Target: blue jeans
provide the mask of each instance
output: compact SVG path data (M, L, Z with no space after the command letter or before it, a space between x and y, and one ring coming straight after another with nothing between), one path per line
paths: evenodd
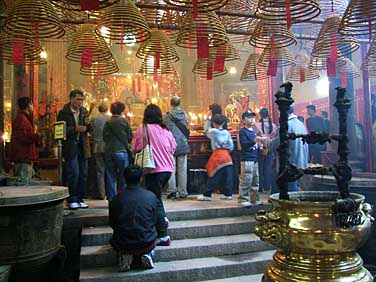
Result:
M86 184L87 178L87 161L84 156L80 149L79 152L74 158L69 160L65 160L65 176L69 191L68 203L77 202L83 202L85 195Z
M272 182L272 155L273 154L269 153L265 156L259 154L258 162L259 176L259 191L261 192L270 191Z
M233 178L233 167L234 166L231 165L224 167L219 170L215 173L213 177L209 177L208 179L207 188L206 192L203 194L204 196L211 197L212 193L216 188L220 188L222 193L226 196L232 196Z
M126 185L124 177L124 170L129 164L127 151L119 151L117 152L109 153L106 157L105 164L106 162L107 182L107 198L109 202L114 198L117 193L117 185L121 190L125 190Z

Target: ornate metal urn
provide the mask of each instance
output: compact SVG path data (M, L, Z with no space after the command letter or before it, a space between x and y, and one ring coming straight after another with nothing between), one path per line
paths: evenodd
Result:
M300 282L308 281L353 282L373 282L372 276L363 266L363 261L356 251L367 239L370 233L372 219L371 215L372 210L369 204L364 203L364 195L349 193L348 186L351 176L351 169L347 161L348 149L347 145L346 124L347 112L350 106L350 102L345 95L345 88L337 88L337 100L335 104L339 113L339 134L330 136L326 133L320 133L312 132L307 135L298 136L292 133L288 133L288 110L293 101L291 97L292 83L287 83L283 85L285 92L280 91L276 95L280 113L280 138L281 144L279 149L280 165L279 175L277 182L281 193L271 195L270 199L273 205L272 212L259 211L256 217L257 222L256 233L261 239L278 247L272 262L264 271L263 282L289 281ZM299 169L288 162L288 139L303 138L303 141L308 143L338 141L338 152L340 159L332 168L315 168ZM300 192L288 192L288 182L295 181L304 174L331 174L335 176L339 192L312 191Z

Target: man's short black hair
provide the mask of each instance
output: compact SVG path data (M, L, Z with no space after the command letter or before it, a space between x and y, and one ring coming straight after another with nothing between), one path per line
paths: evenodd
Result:
M315 113L316 111L316 106L314 105L309 105L305 107L307 108L305 109L310 109L314 111Z
M143 173L143 169L139 166L134 164L130 164L125 170L124 173L124 177L127 184L132 185L138 184L142 181L141 180Z
M328 112L326 111L321 111L321 115L326 118L328 118Z
M212 115L218 114L222 114L222 109L220 105L215 103L213 105L212 103L209 107L210 111L211 109Z
M20 110L26 110L28 107L30 103L32 103L30 98L25 96L21 97L17 100L17 102L18 106Z
M218 125L222 125L221 126L226 122L226 116L219 114L215 114L212 118L212 122Z
M293 105L290 105L289 108L288 113L290 114L294 113L295 110Z
M74 98L78 96L84 97L84 95L83 91L82 91L78 89L73 89L75 90L70 91L69 97L70 99Z
M243 113L242 116L242 120L246 119L244 118L254 117L257 115L253 112L247 111Z

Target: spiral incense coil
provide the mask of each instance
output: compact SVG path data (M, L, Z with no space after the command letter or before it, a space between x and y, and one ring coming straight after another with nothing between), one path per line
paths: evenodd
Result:
M208 37L209 47L215 46L219 46L229 41L229 39L227 35L224 27L215 12L199 13L195 20L193 17L192 12L189 12L185 15L183 23L179 31L178 37L176 41L176 45L184 48L197 49L197 37Z
M197 9L199 13L202 12L214 11L222 7L227 4L228 0L197 0ZM193 9L193 0L164 0L165 3L175 6L182 7L190 9Z
M362 66L361 65L361 69L366 71L374 73L376 70L376 37L375 37L372 42L368 50L366 57Z
M142 42L146 40L150 37L150 29L145 19L132 0L121 0L113 5L103 10L101 14L101 17L98 22L98 27L104 27L108 28L108 32L102 34L105 38L118 41L124 40L124 38L128 36L132 38L132 42L137 43Z
M309 68L316 70L326 70L327 66L326 67L326 62L327 58L323 58L311 57L310 63L309 64ZM340 54L338 57L338 59L336 65L337 68L345 64L345 62L344 60L340 60L343 56Z
M372 0L351 0L349 3L340 23L339 28L339 32L344 34L349 33L356 35L354 36L363 35L368 35L376 30L376 1Z
M321 10L320 18L325 19L334 15L337 15L342 16L344 13L348 5L347 0L330 0L332 1L324 0L318 0Z
M103 37L99 35L95 32L95 25L91 24L84 24L79 27L68 49L66 56L67 59L72 61L81 62L83 53L86 48L90 48L93 49L93 62L103 62L107 60L112 60L113 56L111 51Z
M341 19L339 16L334 16L327 19L324 23L320 30L319 34L315 42L311 55L314 57L326 58L330 56L331 52L332 45L336 44L337 51L338 55L341 54L344 56L351 53L355 52L359 48L359 44L355 37L351 36L351 34L342 34L338 33L338 29Z
M345 63L338 67L338 72L341 73L346 73L346 75L348 79L352 79L360 77L360 73L357 67L353 64L349 58L343 57L345 58L341 58L338 60L343 60Z
M92 65L89 67L85 67L81 66L80 71L81 76L82 75L89 76L97 75L95 76L108 75L118 72L119 70L118 66L115 60L112 58L111 60L107 60L93 61Z
M267 74L267 70L263 67L257 64L260 56L260 54L256 53L251 53L248 58L246 63L243 69L240 80L243 81L254 81L258 80L267 79L268 75Z
M315 0L290 0L290 14L292 23L300 22L304 22L312 19L318 16L321 12L319 3ZM272 21L277 21L286 20L286 0L259 0L258 6L256 14L261 18L265 20Z
M217 47L213 47L209 49L209 56L213 59L215 59L216 56L223 56L225 60L225 61L229 61L240 60L240 56L238 52L233 45L229 42Z
M226 74L227 73L227 69L225 67L223 71L215 70L214 65L214 60L209 57L210 58L201 58L197 59L192 70L193 73L198 74L198 75L203 77L207 77L207 73L208 69L211 69L212 71L212 76L215 77L221 76Z
M264 20L259 20L249 40L249 44L258 48L265 48L270 45L271 35L274 34L274 44L275 48L286 47L297 43L296 37L292 31L287 29L286 21L281 21L279 25L268 25Z
M301 78L304 77L304 81L310 80L314 80L319 78L320 76L319 71L309 68L308 65L304 66L300 66L296 65L297 66L291 66L287 75L286 80L289 81L301 81Z
M272 58L278 62L278 67L281 67L295 65L295 63L291 53L287 47L282 47L280 48L275 48L274 51L274 58ZM258 64L266 68L268 66L271 59L271 55L272 51L270 47L271 46L267 46L263 51L260 56Z
M54 5L70 10L81 11L81 1L79 0L50 0ZM104 8L112 5L119 1L120 0L99 0L99 8L102 9Z
M139 58L144 59L150 56L155 56L156 53L159 53L160 61L173 61L175 62L179 60L179 57L175 49L169 39L163 31L156 29L151 29L151 37L146 41L142 42L137 51L136 56Z
M145 58L142 62L142 63L138 72L145 75L152 75L156 72L159 74L175 74L176 70L172 62L168 61L160 61L158 69L155 69L154 64L154 58L152 57L148 57L150 58Z
M52 5L48 0L15 0L10 7L7 17L4 22L3 29L6 33L17 36L27 37L26 32L33 30L34 33L33 37L44 38L61 38L65 32L63 25Z

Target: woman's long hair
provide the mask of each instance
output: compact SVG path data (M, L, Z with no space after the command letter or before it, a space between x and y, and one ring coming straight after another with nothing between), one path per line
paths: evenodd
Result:
M165 123L164 125L161 109L156 105L154 104L149 104L144 111L143 124L157 124L161 126L163 128L168 129L168 128Z
M262 108L261 110L260 108L260 112L261 120L260 118L262 132L265 133L264 123L264 119L267 118L268 118L269 127L269 131L268 134L271 134L273 130L272 121L270 117L269 116L268 109L264 108Z

